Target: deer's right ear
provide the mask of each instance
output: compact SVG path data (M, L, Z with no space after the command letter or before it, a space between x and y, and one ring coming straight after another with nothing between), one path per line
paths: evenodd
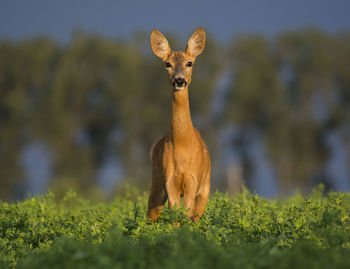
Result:
M153 30L151 34L151 45L152 49L155 54L156 55L164 60L168 57L171 51L171 49L167 40L158 30Z

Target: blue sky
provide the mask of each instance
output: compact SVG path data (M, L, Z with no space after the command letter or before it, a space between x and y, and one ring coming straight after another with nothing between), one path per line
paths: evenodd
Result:
M134 32L140 30L148 32L155 28L165 32L172 32L183 35L189 35L197 26L202 26L216 38L222 41L227 41L235 35L241 33L259 33L267 35L273 35L286 29L296 29L306 27L317 27L329 32L336 32L350 29L350 0L344 0L236 0L216 0L180 0L176 1L158 0L139 1L133 0L124 1L110 0L62 0L58 1L50 0L0 0L0 39L9 39L16 40L41 35L47 35L62 42L68 41L73 30L79 27L88 32L97 32L112 38L130 38Z

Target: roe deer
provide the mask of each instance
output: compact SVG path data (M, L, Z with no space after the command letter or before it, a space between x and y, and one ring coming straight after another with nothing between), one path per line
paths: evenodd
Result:
M193 34L188 41L187 46L185 51L172 51L166 38L158 30L153 30L151 34L151 45L153 52L165 62L165 66L168 73L169 79L173 87L172 96L172 114L171 125L167 133L156 142L153 147L151 152L152 166L152 184L148 204L148 217L154 222L158 217L167 199L168 203L170 209L180 205L180 197L183 196L184 209L188 211L188 215L193 221L197 221L204 211L206 207L209 195L210 187L210 171L211 169L209 153L206 146L199 133L193 126L190 114L188 91L188 87L191 81L192 69L195 59L204 50L205 42L205 32L203 28L199 28Z

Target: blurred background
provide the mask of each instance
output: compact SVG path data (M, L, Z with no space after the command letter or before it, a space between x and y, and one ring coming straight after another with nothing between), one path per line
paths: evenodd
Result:
M204 53L197 59L190 89L191 118L208 145L212 160L212 190L228 191L231 195L240 190L242 182L253 192L265 197L287 196L299 190L306 195L316 184L323 183L327 190L346 191L350 189L350 1L296 0L259 0L217 1L201 0L168 2L163 0L137 1L90 1L0 0L0 199L11 201L46 192L49 188L60 197L70 188L89 199L105 199L123 191L125 183L136 186L141 190L148 190L151 182L151 165L149 154L152 144L169 128L171 107L171 90L163 64L151 51L149 37L152 28L159 29L169 40L174 50L183 50L190 35L199 25L207 30L207 44Z

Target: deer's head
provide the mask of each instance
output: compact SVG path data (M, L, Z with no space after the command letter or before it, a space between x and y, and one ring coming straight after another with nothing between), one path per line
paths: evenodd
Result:
M166 69L168 73L169 79L174 88L175 91L177 91L185 89L191 81L192 69L194 63L197 56L203 52L205 45L205 32L203 28L198 28L192 35L188 41L187 46L185 51L173 51L170 46L166 38L157 30L153 30L151 34L151 46L154 53L163 60Z

